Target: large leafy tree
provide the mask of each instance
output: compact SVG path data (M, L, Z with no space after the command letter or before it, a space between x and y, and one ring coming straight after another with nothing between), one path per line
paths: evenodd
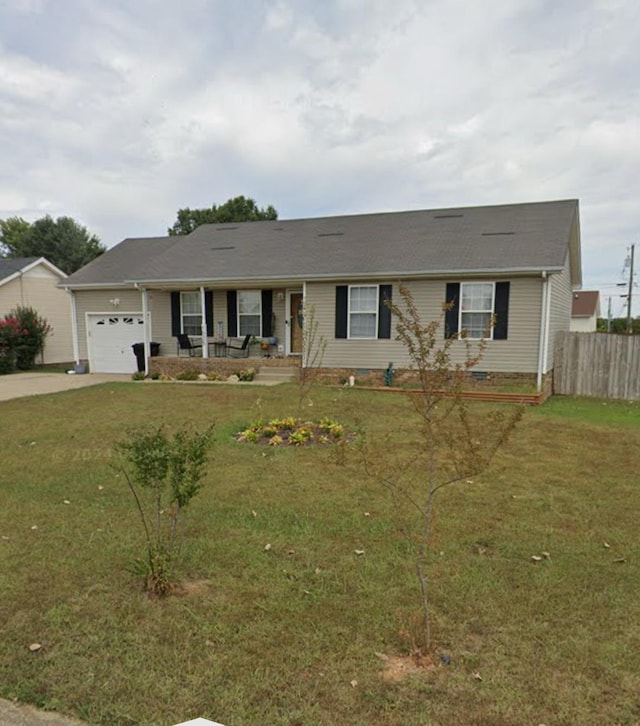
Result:
M48 215L31 223L17 216L0 221L0 255L7 257L44 257L66 273L71 274L104 252L105 248L97 236L90 234L86 228L70 217L63 216L55 219Z
M186 235L193 231L202 224L248 222L267 220L275 220L279 217L276 210L271 204L264 208L259 208L253 199L239 196L228 200L219 206L214 204L210 208L198 209L183 208L177 212L177 221L168 230L168 235Z

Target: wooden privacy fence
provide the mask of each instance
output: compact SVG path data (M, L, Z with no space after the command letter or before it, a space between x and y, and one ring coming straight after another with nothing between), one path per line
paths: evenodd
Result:
M631 400L640 400L640 336L597 333L583 333L561 332L556 339L554 365L554 393L569 395L580 395L604 398L613 398Z

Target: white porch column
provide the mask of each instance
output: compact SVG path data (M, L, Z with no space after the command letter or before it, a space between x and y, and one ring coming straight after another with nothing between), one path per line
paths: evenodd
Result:
M201 311L201 318L202 322L201 326L202 344L202 356L205 360L209 357L208 340L208 332L206 320L206 296L204 287L200 287Z
M306 345L307 339L311 332L306 326L308 321L306 320L307 314L306 306L307 302L307 284L304 280L302 291L302 313L303 317L302 336L302 347L301 364L304 369L308 366L307 356L309 352L307 349L309 345ZM292 313L297 315L297 310Z
M72 343L74 360L77 365L80 362L79 355L79 343L78 339L77 316L76 299L73 291L68 288L65 288L67 293L70 295L69 301L70 301L71 316L72 332Z
M143 323L144 356L145 360L145 376L149 376L150 339L149 322L148 297L148 293L146 288L142 288L142 301Z
M538 359L538 368L537 373L536 388L539 393L542 389L542 377L546 367L546 351L548 335L549 299L549 281L547 272L542 272L542 288L540 318L540 329Z

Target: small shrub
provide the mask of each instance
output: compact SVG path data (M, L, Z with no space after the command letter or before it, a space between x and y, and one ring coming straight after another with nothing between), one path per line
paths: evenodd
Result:
M293 431L292 431L289 437L290 442L295 445L299 445L305 443L311 439L312 435L312 431L308 425L304 425Z
M119 470L123 473L136 504L145 535L147 555L144 572L146 590L152 595L165 596L173 590L172 573L172 558L181 513L200 489L205 474L212 429L200 432L183 429L170 436L161 428L131 431L127 439L116 443L115 448L122 458Z
M137 381L141 381L145 379L145 375L144 371L136 371L131 376L132 380Z
M243 369L237 372L238 380L245 382L249 382L254 380L257 371L253 368L246 368L248 369Z
M152 380L159 380L160 378L160 372L156 370L149 372L149 378Z
M175 379L181 381L198 381L199 372L194 369L185 369L180 371L175 375Z
M218 381L223 380L223 376L221 376L218 372L214 371L209 371L207 374L207 380L212 381Z
M238 434L238 440L246 442L254 443L258 441L259 437L259 433L252 428L248 428Z

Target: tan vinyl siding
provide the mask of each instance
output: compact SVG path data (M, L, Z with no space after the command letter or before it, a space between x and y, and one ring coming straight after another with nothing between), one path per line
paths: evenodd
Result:
M549 334L545 369L544 373L552 369L553 363L555 340L558 332L570 330L571 322L572 298L572 290L570 270L570 257L568 252L567 254L563 271L559 274L550 276L550 301Z
M537 372L541 303L541 278L516 278L510 280L508 340L488 341L484 357L476 369L500 372ZM409 363L406 352L402 344L395 340L394 324L392 320L392 338L381 340L352 340L335 338L335 283L308 283L306 287L307 301L315 306L315 314L319 324L319 334L325 337L327 344L323 362L324 367L375 369L385 368L391 360L396 368L407 367ZM425 322L434 319L442 320L441 306L445 299L446 283L453 280L415 281L407 284ZM465 347L463 343L455 343L453 348L456 361L463 361ZM393 300L400 302L398 286L393 284ZM357 284L379 284L379 282L361 282Z
M79 352L81 359L87 359L86 313L142 313L142 296L139 290L105 289L100 291L75 291L77 311ZM148 303L151 321L151 340L161 344L160 355L173 355L177 354L176 339L172 334L171 313L171 291L148 290ZM218 322L222 322L223 337L228 338L226 290L214 290L213 295L213 329L207 332L210 340L217 336ZM284 290L273 289L273 311L276 316L276 334L281 345L285 342L285 303ZM109 301L118 298L120 302L117 308ZM283 292L283 299L278 301L278 292Z
M142 299L140 291L136 290L116 289L103 289L91 291L76 291L74 294L76 301L78 336L79 356L80 360L88 360L88 346L86 324L86 313L98 313L118 315L126 313L142 313ZM115 306L109 301L113 299L119 299L119 305ZM153 311L152 313L152 325L153 323Z
M0 287L0 315L5 315L18 306L32 307L51 325L52 331L46 339L43 354L43 362L47 364L73 361L71 313L69 295L62 289L56 287L61 278L40 264Z

